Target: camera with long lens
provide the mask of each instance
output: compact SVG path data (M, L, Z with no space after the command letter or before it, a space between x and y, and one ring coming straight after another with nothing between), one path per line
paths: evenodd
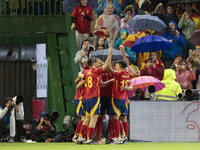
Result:
M188 89L186 90L185 90L184 94L180 93L178 94L179 100L183 100L190 101L195 100L199 100L199 92L194 90Z
M11 99L14 100L10 103L13 105L19 105L22 101L23 103L23 96L19 95L16 96Z
M43 118L46 120L52 122L50 123L55 123L57 119L60 115L57 111L44 111L46 112L46 116Z
M143 93L142 89L137 89L135 93L135 99L138 100L144 99L144 91ZM148 91L150 95L151 98L151 94L153 94L154 93L156 89L155 90L155 86L152 85L148 87ZM151 99L153 99L152 97Z

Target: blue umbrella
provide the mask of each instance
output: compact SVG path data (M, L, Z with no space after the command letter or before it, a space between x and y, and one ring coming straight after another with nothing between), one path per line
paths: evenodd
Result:
M92 51L90 54L90 59L92 57L96 57L100 59L100 60L104 60L103 59L108 57L109 51L108 49L102 49L104 50L100 50ZM116 61L117 60L123 60L123 55L121 51L119 50L115 50L115 48L112 54L112 59ZM126 52L126 56L129 57L129 56Z
M126 23L134 29L140 30L144 30L148 29L152 31L161 31L167 27L164 22L157 17L158 16L142 15L137 15L131 19Z
M63 6L63 12L66 13L70 14L70 16L73 12L76 6L80 4L80 0L65 0L62 2ZM96 8L98 5L98 0L88 0L87 5L91 7L92 7L92 9Z
M173 42L171 42L165 38L161 36L153 35L152 36L148 36L142 37L137 40L136 41L133 45L131 49L129 50L131 51L135 51L133 52L139 53L148 52L152 50L159 51L159 50L168 49L172 43Z

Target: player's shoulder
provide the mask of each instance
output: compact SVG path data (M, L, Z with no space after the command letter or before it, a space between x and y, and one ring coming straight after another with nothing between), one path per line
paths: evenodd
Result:
M92 10L92 7L88 5L84 8L86 8Z

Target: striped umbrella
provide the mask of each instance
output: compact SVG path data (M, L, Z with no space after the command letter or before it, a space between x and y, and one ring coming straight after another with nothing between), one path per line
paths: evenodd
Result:
M107 49L102 49L104 50L99 50L93 51L90 53L90 57L96 57L100 59L101 60L103 60L105 57L106 59L109 53L109 50ZM121 51L120 50L116 50L116 48L113 52L112 57L112 59L116 61L117 60L123 60L123 55ZM126 56L129 57L129 56L126 52Z

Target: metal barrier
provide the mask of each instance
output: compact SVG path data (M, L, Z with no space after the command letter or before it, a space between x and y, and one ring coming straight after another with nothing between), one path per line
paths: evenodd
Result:
M28 16L37 15L63 15L62 8L62 0L0 0L0 16L17 15L30 15Z

